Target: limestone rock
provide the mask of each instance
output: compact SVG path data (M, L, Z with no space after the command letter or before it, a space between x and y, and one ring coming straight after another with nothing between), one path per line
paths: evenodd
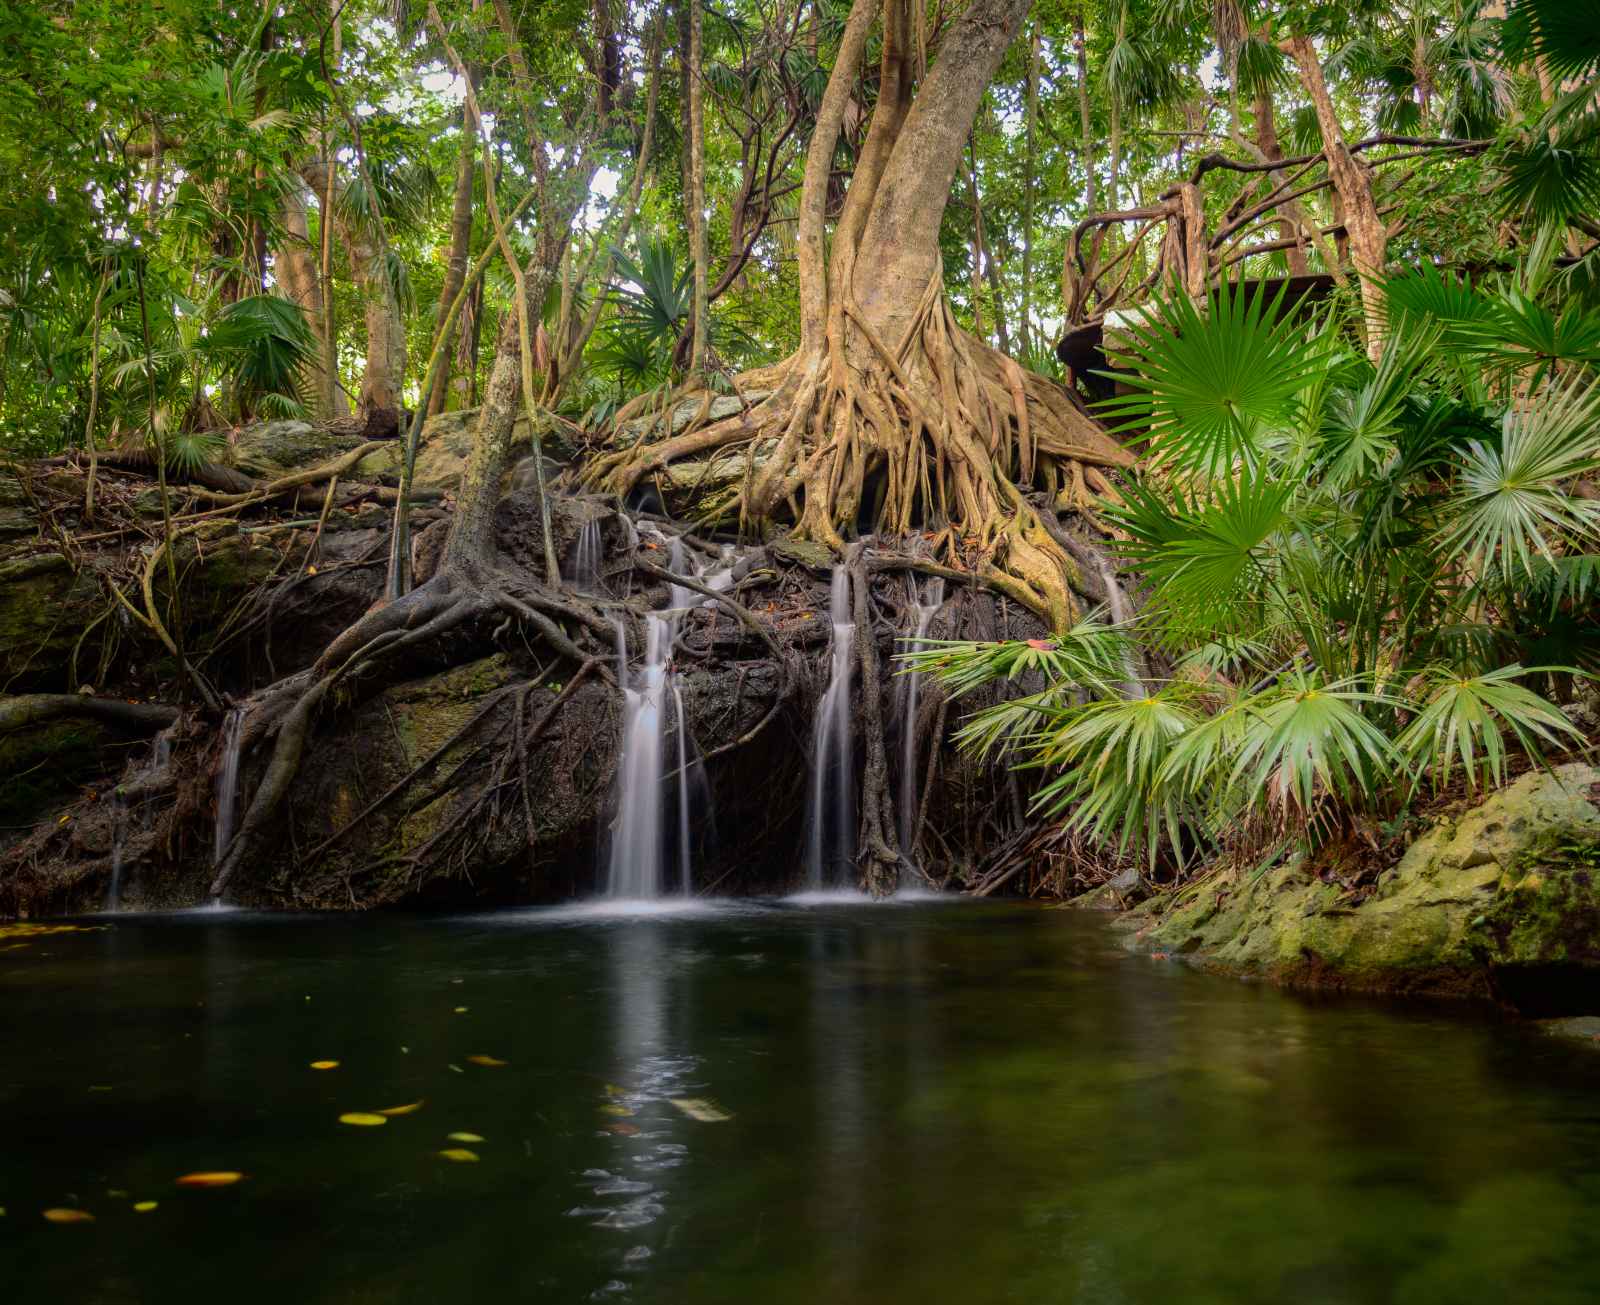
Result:
M1142 945L1193 955L1206 966L1298 984L1370 990L1494 996L1521 1007L1541 1005L1545 998L1527 985L1554 970L1567 971L1574 992L1600 982L1600 771L1574 762L1552 772L1532 771L1456 819L1441 822L1417 840L1365 901L1348 905L1343 888L1313 878L1298 859L1254 877L1219 874L1147 905L1127 918Z
M297 469L312 467L335 458L359 445L363 441L359 434L340 433L300 420L279 420L246 426L233 436L227 449L217 460L249 475L263 479L272 479Z

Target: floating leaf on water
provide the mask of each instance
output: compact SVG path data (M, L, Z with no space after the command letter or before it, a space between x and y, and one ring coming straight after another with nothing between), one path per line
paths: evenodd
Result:
M50 1222L60 1224L68 1224L94 1221L95 1216L85 1211L71 1208L50 1208L43 1211L43 1217Z
M132 1208L135 1212L146 1213L155 1210L158 1206L158 1202L153 1200L147 1200L134 1203Z
M509 1062L491 1056L479 1054L466 1057L467 1061L475 1065L486 1067L502 1067L507 1066Z
M348 1125L364 1127L369 1127L385 1125L388 1121L385 1115L367 1112L348 1112L339 1116L339 1122Z
M96 926L73 924L50 924L30 922L14 922L0 925L0 938L21 937L29 937L68 933L105 931L110 926Z
M244 1179L244 1174L232 1171L203 1171L184 1175L176 1180L177 1185L185 1187L202 1188L211 1188L232 1185Z
M447 1140L468 1143L479 1144L486 1141L485 1137L469 1132L453 1132L447 1135Z
M116 1189L110 1189L107 1193L108 1197L114 1199L125 1199L130 1195L127 1191Z
M626 1090L614 1084L604 1084L604 1090L607 1095L613 1098L619 1098L627 1095Z
M375 1113L388 1117L395 1117L408 1115L414 1113L423 1107L425 1100L420 1100L404 1105L379 1110Z
M452 1063L447 1066L451 1071L459 1074L465 1071L458 1065Z
M604 1130L617 1135L628 1136L637 1135L640 1131L639 1127L632 1124L619 1122L606 1125Z
M464 1148L447 1148L437 1153L440 1157L456 1162L466 1163L479 1161L479 1156L474 1152Z
M321 1071L330 1070L339 1067L340 1062L336 1060L320 1060L311 1062L309 1067L315 1070Z
M469 1008L465 1006L459 1006L453 1009L455 1014L468 1013Z
M732 1118L731 1114L723 1110L712 1101L702 1098L673 1098L670 1103L688 1117L698 1122L725 1122Z
M628 1107L614 1103L604 1103L598 1109L603 1113L623 1117L632 1117L636 1112Z

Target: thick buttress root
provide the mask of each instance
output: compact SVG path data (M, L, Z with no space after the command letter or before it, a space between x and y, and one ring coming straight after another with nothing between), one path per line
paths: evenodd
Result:
M746 473L737 495L720 513L756 529L783 520L797 536L843 551L842 532L855 526L868 492L871 518L882 535L924 530L952 566L976 575L1061 629L1072 622L1079 568L1041 518L1041 509L1090 508L1096 497L1116 498L1107 471L1132 465L1134 458L1078 408L1064 389L981 343L956 325L937 278L930 284L901 339L890 346L853 305L834 309L823 347L735 384L741 391L775 383L765 398L722 420L706 423L707 402L683 429L601 458L589 472L590 484L625 495L641 478L679 460L733 448L746 451Z
M559 624L566 619L609 637L612 629L598 613L572 598L491 568L456 564L439 572L422 586L393 603L371 610L339 636L310 670L279 682L256 697L241 726L241 748L247 751L264 736L273 735L272 754L235 835L216 865L209 895L219 899L242 860L273 821L297 774L320 707L335 689L362 681L368 688L385 673L404 665L403 656L467 623L500 611L511 619L532 625L556 651L580 663L589 659ZM608 679L611 673L601 666L599 674Z

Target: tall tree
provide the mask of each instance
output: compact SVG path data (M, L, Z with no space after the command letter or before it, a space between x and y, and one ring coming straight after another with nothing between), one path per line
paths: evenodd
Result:
M1058 625L1071 620L1076 568L1022 489L1028 483L1072 503L1106 483L1101 468L1127 465L1132 460L1052 382L1030 374L956 325L945 294L938 234L984 91L1029 9L1028 0L975 0L928 46L912 0L855 0L845 25L808 150L796 241L800 297L801 348L783 363L739 377L740 392L766 396L735 416L678 430L618 452L595 466L595 477L619 492L676 458L742 444L750 449L753 464L736 509L753 525L773 522L795 502L794 534L840 549L864 508L883 531L906 531L915 524L936 534L944 550ZM834 158L874 19L882 19L876 104L829 245L825 235Z

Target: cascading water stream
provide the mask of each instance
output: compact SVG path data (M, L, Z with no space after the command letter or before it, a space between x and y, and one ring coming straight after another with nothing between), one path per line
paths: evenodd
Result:
M121 885L127 828L127 804L119 786L113 797L113 817L111 863L111 877L105 907L108 912L120 909Z
M672 633L670 618L655 613L646 618L647 641L645 662L634 685L624 685L625 715L618 775L618 815L609 858L608 891L613 898L646 899L661 896L663 875L662 838L663 741L662 720Z
M618 624L618 669L625 700L623 737L618 769L617 818L608 862L607 891L614 898L655 898L665 892L670 848L677 866L677 890L688 896L693 890L693 808L697 800L703 804L707 824L711 820L709 787L700 755L689 732L680 677L672 666L672 652L683 613L702 601L700 594L684 585L671 584L667 609L647 616L647 654L636 681L630 685L624 629ZM669 570L676 575L699 575L691 569L682 539L674 536L669 546ZM666 824L666 786L670 782L675 787L675 838L669 845ZM668 746L675 752L675 766L668 768Z
M214 838L215 861L220 862L233 838L236 813L241 744L242 708L230 709L224 720L222 742L222 755L215 793L216 815Z
M601 588L602 537L600 519L597 517L584 523L579 532L574 550L572 584L580 593L597 594Z
M917 749L917 726L922 676L918 671L905 675L904 698L901 715L901 769L898 796L898 825L902 854L909 860L913 859L920 791ZM924 600L916 604L914 634L906 650L914 652L922 648L933 619L943 605L945 582L941 576L929 579Z
M833 568L830 589L832 640L830 680L816 714L810 787L807 863L807 886L814 891L826 888L853 886L856 832L851 704L851 684L856 628L852 619L849 572L842 566Z

